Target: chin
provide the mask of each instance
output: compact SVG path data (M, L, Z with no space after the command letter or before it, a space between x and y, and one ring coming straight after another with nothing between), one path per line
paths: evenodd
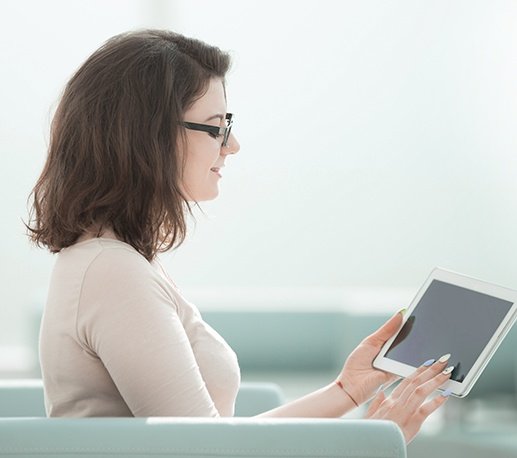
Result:
M213 200L217 198L219 194L219 186L214 187L202 189L198 189L193 192L185 192L185 194L189 203L201 202L205 201L209 201Z
M217 189L216 188L215 192L209 193L205 193L196 198L196 201L199 202L215 200L218 196L219 194L219 190Z

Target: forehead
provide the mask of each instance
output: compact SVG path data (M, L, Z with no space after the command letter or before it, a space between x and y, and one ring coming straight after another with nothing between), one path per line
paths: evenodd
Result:
M205 118L216 113L226 113L226 98L222 79L216 78L210 80L206 93L195 102L190 109L187 110L185 114L191 116L195 116L197 115Z

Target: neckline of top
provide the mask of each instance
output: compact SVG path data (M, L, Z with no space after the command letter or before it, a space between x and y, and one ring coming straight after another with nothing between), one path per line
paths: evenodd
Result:
M67 247L66 247L62 249L67 249L83 245L89 243L93 241L103 241L119 243L129 247L134 250L134 247L133 247L129 244L120 240L107 237L94 237L78 242L77 242Z

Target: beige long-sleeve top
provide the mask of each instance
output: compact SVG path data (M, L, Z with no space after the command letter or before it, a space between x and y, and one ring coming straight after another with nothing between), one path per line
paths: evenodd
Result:
M121 241L107 238L92 238L63 249L57 255L40 329L39 350L47 417L132 416L232 416L240 380L240 373L236 355L222 337L203 320L197 308L184 299L157 260L150 263L131 246Z

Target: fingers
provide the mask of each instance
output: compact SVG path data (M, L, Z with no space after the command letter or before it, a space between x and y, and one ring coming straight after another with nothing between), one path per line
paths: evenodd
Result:
M384 391L380 390L374 398L373 398L365 415L365 418L369 418L379 407L384 400L385 400L385 396Z
M429 395L434 391L445 383L451 376L452 371L445 374L442 372L440 372L431 379L424 383L420 385L412 392L408 398L407 403L407 408L411 411L418 409Z
M406 389L412 384L416 377L417 377L424 373L428 370L428 367L420 366L415 372L408 377L403 380L393 391L391 395L392 399L399 399Z
M417 410L414 415L415 420L420 424L424 422L426 418L445 403L449 398L448 396L443 396L440 394L431 400L421 405Z
M368 336L365 340L379 348L397 332L403 322L403 317L402 310L398 312L376 331L372 334Z
M424 422L428 417L448 400L448 397L440 395L435 397L435 398L419 407L410 417L401 422L393 418L384 418L397 422L403 433L408 445L416 435Z
M392 398L401 400L402 401L406 401L414 392L417 388L438 375L447 367L447 363L450 357L450 354L446 354L430 366L427 367L423 365L418 368L412 375L408 377L396 387L391 396ZM443 380L443 384L451 375Z
M452 372L452 365L448 371L443 373L448 364L449 354L430 364L421 366L410 376L400 383L387 399L382 391L376 395L371 402L365 418L387 419L396 422L403 432L408 444L415 435L416 435L425 419L446 402L449 397L440 395L429 401L424 403L430 394L450 379Z
M395 383L395 382L399 381L402 377L397 375L392 375L383 385L383 389L385 390Z

